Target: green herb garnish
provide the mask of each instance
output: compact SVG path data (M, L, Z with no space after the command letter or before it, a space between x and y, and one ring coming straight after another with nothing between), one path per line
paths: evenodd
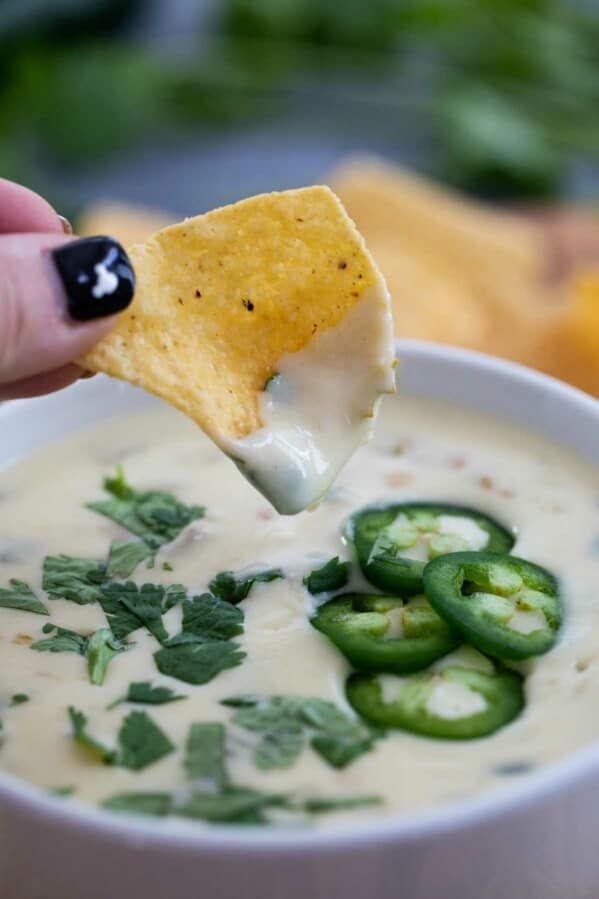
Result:
M31 644L30 649L41 652L75 652L85 657L89 638L71 630L48 623L41 629L43 633L53 635Z
M213 789L224 790L229 786L229 779L226 768L225 729L224 725L220 723L193 723L190 728L187 739L184 764L189 779L206 781Z
M254 583L266 583L280 578L284 578L284 574L281 569L275 568L245 575L231 571L224 571L217 574L210 582L209 589L214 595L231 604L237 604L247 597Z
M164 674L194 685L204 684L211 680L221 671L238 666L246 656L236 643L230 641L217 640L208 642L190 642L162 648L153 655L159 671ZM191 635L192 640L198 640Z
M50 599L64 599L72 601L80 605L92 604L98 601L100 597L100 586L105 578L105 565L97 560L60 555L58 556L46 556L43 561L43 574L42 587L47 592Z
M67 797L73 795L76 791L76 787L72 785L66 785L53 788L52 787L49 791L50 794L57 797Z
M177 810L177 815L208 821L214 823L247 824L261 824L268 823L261 813L268 808L286 806L288 800L284 795L264 792L247 788L230 788L227 792L216 793L199 791L194 793L189 801Z
M371 796L343 797L310 797L302 801L302 808L307 812L316 814L348 810L382 804L384 800L379 796L373 795Z
M104 488L111 495L112 499L88 503L87 508L104 515L142 539L153 553L162 545L175 539L184 527L193 521L203 517L205 510L202 506L188 506L180 502L171 494L160 491L138 491L127 483L122 466L117 466L116 477L104 479Z
M48 615L49 613L47 609L25 582L17 579L10 579L9 583L11 587L0 589L0 607L16 609L43 615Z
M190 601L183 602L182 633L191 634L199 638L203 641L226 640L243 633L243 626L244 616L241 610L236 608L229 603L208 593L193 597Z
M29 695L22 693L17 693L12 696L10 702L10 707L14 707L28 702L30 699Z
M145 712L133 711L123 720L118 735L118 750L110 749L87 733L87 715L73 707L69 707L69 714L73 731L73 737L82 747L91 752L105 764L117 765L137 771L145 768L174 751L174 746L164 733Z
M114 795L103 801L100 806L108 810L133 814L146 815L162 817L168 815L172 806L172 798L168 793L154 792L135 792Z
M111 765L116 763L117 754L116 751L107 747L97 740L89 735L87 731L87 716L81 711L70 705L68 711L72 727L72 735L74 740L87 751L92 753L94 756L105 764Z
M111 709L124 702L138 703L159 705L187 698L188 697L175 693L170 688L163 686L154 686L147 682L132 682L129 685L127 694L111 703L107 708Z
M120 749L117 758L117 764L135 771L142 770L174 751L175 747L163 732L144 711L133 711L124 720L118 735Z
M115 540L110 547L106 573L107 577L116 577L125 578L129 577L138 565L145 559L152 555L152 551L144 541L138 541L132 542Z
M222 703L236 709L232 722L260 736L254 752L254 761L257 767L264 770L290 767L304 748L306 733L311 735L310 745L331 765L338 768L344 767L357 757L373 747L376 734L360 722L348 716L333 703L326 700L296 696L242 696L225 699Z
M308 575L302 581L309 591L313 595L340 589L347 584L349 577L349 573L351 566L351 562L340 562L339 557L337 556L332 558L324 565L321 568L315 569Z
M115 627L121 637L143 625L161 642L166 641L169 636L162 622L162 615L167 610L168 602L167 589L161 585L145 584L140 588L132 580L124 583L112 583L104 586L102 590L102 604L112 630L116 634ZM125 616L121 611L122 606L131 616Z
M128 648L115 638L111 630L107 628L103 628L96 631L88 638L86 652L88 664L88 669L90 682L95 685L103 685L107 667L112 658L117 654Z

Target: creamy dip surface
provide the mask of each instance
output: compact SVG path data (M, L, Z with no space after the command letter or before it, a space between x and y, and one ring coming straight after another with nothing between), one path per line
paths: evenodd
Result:
M371 438L378 404L383 394L395 392L395 354L389 296L383 279L379 275L379 280L337 326L315 335L306 347L279 360L276 373L261 396L260 411L263 427L240 440L228 441L221 439L220 445L237 463L241 471L282 514L293 514L308 508L321 498L353 452ZM322 384L327 384L326 402L323 397Z
M373 441L354 456L317 510L281 518L191 423L165 407L97 424L35 454L0 473L0 587L7 587L10 577L26 581L48 607L51 618L0 607L0 718L3 722L0 768L44 788L74 787L74 798L98 802L122 792L190 789L183 765L183 750L191 722L223 721L229 726L228 766L233 780L247 786L308 796L381 796L382 805L312 818L311 827L357 821L373 815L405 814L498 788L599 739L599 480L596 468L574 454L521 429L450 406L405 397L385 402ZM332 700L352 715L344 696L344 681L351 668L337 648L308 623L317 601L302 584L303 577L335 555L353 561L350 587L370 591L340 532L348 515L370 501L415 499L461 503L491 515L518 534L513 553L545 566L560 579L566 616L557 645L547 654L519 666L525 673L526 708L515 721L488 738L462 742L435 740L394 730L344 769L336 771L307 745L295 764L287 770L259 771L250 758L251 734L229 725L233 711L219 701L238 694L304 695ZM84 633L107 626L101 606L47 599L40 587L43 555L63 553L105 560L110 541L132 536L111 521L85 508L85 503L102 498L102 479L122 462L129 482L139 489L170 491L185 503L205 505L207 513L159 551L151 571L141 562L132 576L137 583L184 584L191 595L201 593L218 571L282 567L286 578L256 584L241 605L246 632L237 639L247 655L242 664L197 687L158 673L153 657L157 641L142 627L128 638L136 645L111 660L103 686L89 684L85 659L73 652L41 653L29 649L47 621ZM177 747L174 752L140 772L103 765L73 742L67 710L71 704L86 713L92 735L114 747L120 723L131 708L143 708ZM160 706L107 705L123 695L132 680L168 686L187 699ZM449 716L463 714L473 699L455 689L433 700ZM181 606L174 606L163 618L170 635L180 631ZM13 694L27 694L30 701L10 707Z

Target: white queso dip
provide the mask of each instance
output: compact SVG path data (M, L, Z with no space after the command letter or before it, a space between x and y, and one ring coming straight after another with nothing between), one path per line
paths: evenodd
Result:
M357 452L316 510L280 517L191 422L167 408L96 424L0 472L0 769L71 800L106 805L118 812L185 816L202 822L320 826L378 815L405 814L505 786L599 738L599 539L597 470L573 453L522 429L459 408L406 397L384 403L372 442ZM350 516L371 505L388 515L356 554Z

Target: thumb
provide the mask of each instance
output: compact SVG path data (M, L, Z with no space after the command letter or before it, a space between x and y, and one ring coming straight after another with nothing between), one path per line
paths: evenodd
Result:
M83 354L104 337L115 323L114 315L128 306L133 296L135 279L131 264L123 248L110 237L97 237L72 241L59 234L13 234L0 237L0 385L10 385L61 369Z

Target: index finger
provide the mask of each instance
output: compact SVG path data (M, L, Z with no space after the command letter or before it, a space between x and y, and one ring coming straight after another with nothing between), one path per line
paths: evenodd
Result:
M63 233L63 228L58 215L49 203L36 193L23 186L5 179L0 178L0 234L23 233Z

